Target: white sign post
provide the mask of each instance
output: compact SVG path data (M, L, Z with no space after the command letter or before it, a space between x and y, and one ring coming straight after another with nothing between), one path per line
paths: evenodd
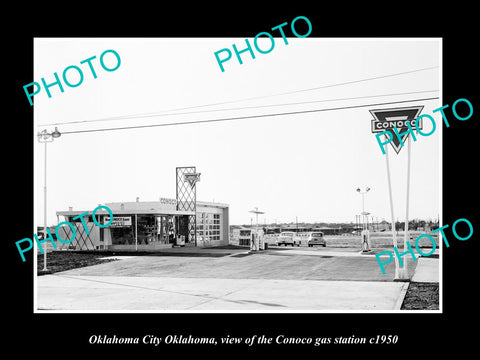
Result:
M404 253L407 248L407 243L409 243L409 202L410 180L410 174L411 152L411 137L408 137L407 144L407 151L408 155L407 166L407 178L406 201L406 213L405 217L404 236ZM407 266L406 260L404 264L404 269L405 273L401 275L400 279L408 279Z
M421 120L418 124L416 122L419 115L424 106L413 106L404 108L369 110L375 119L372 122L372 133L379 133L389 130L393 139L389 142L398 155L406 139L407 141L407 179L406 202L406 209L404 233L404 243L403 252L407 251L409 239L409 203L410 181L411 143L409 129L407 121L412 129L416 127L421 130L422 126ZM396 230L390 172L388 146L385 150L387 173L392 224L393 247L397 248ZM407 264L407 260L403 261L404 266L399 268L399 260L395 252L395 280L409 280ZM389 140L386 133L384 144ZM394 132L393 128L397 129L399 136Z
M388 147L385 149L386 153L386 161L387 177L389 193L390 206L392 226L391 229L392 229L393 245L395 247L397 247L396 231L395 222L394 211L392 191L391 184L390 170L389 163L389 156ZM395 254L394 258L395 262L395 279L399 279L399 264L397 256ZM385 136L385 140L387 140L386 135Z

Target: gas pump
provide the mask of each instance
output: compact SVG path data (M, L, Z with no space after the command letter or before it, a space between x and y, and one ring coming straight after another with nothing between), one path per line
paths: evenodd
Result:
M371 252L370 235L369 230L366 229L361 231L362 245L362 252Z

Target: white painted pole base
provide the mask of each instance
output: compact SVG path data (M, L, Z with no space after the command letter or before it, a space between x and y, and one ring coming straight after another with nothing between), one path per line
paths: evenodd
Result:
M398 269L398 273L394 280L404 280L409 281L410 279L408 275L408 270L403 267L402 267Z

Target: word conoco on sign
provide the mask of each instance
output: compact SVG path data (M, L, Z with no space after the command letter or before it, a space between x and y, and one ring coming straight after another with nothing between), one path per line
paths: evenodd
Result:
M436 124L434 119L431 115L423 114L412 120L400 120L384 122L378 122L374 124L374 130L377 130L391 128L398 139L401 146L404 146L403 137L411 134L414 142L417 140L412 127L412 124L419 134L424 137L432 135L436 129ZM459 120L464 121L469 119L473 114L473 105L468 99L460 98L455 101L452 106L452 114ZM383 154L387 154L383 147L392 142L394 138L392 133L389 129L375 135ZM450 106L447 104L439 108L433 110L433 113L440 112L444 122L447 128L451 126L444 111L444 110ZM424 118L428 118L432 124L432 129L428 132L423 132L419 125ZM468 115L462 116L457 113L457 105L460 103L465 103L468 107L469 111ZM399 132L398 128L401 128L406 127L409 129L403 132ZM380 137L385 134L386 140L385 142L381 142Z

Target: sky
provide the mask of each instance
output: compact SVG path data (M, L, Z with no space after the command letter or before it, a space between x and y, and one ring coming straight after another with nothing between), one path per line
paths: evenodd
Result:
M281 38L275 38L275 47L269 54L261 54L254 49L255 60L247 52L242 54L243 65L234 57L223 64L226 71L221 71L213 54L236 43L238 49L245 48L245 38L35 38L34 46L34 81L52 83L55 71L61 77L65 68L73 64L83 70L84 80L77 88L64 85L64 93L52 85L50 99L43 88L34 98L34 120L37 131L58 129L63 135L47 145L47 224L57 224L56 211L66 210L71 206L75 210L92 210L100 204L127 201L155 201L161 197L175 198L175 167L195 165L202 178L197 185L197 200L230 204L230 224L249 224L253 216L249 211L256 207L266 213L259 217L259 222L352 222L362 210L362 198L355 189L371 188L365 198L365 209L380 220L391 220L385 158L371 130L371 110L423 105L422 114L430 114L441 105L441 38L289 38L286 46ZM411 172L409 218L436 219L441 212L441 126L437 126L436 131L429 137L417 136L417 141L411 143ZM401 221L405 218L406 202L407 148L402 149L398 155L389 147L389 155L395 216ZM37 142L35 133L35 204L37 224L43 226L44 145ZM221 119L238 117L248 118L226 121L79 133L75 131ZM107 72L99 65L100 54L110 49L119 53L122 62L116 71ZM91 57L98 78L93 78L88 66L79 62ZM115 57L110 52L103 57L108 68L116 65ZM77 82L75 71L69 70L68 79L73 83ZM266 37L259 45L263 49L270 47ZM290 113L286 115L254 117L252 116ZM424 125L425 133L431 127L428 123ZM438 112L433 117L440 123Z

